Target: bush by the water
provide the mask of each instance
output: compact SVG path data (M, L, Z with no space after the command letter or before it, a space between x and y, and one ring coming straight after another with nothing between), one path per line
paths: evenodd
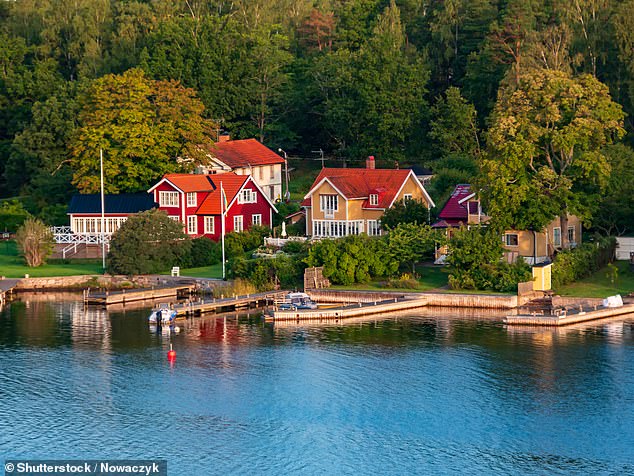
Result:
M552 270L552 283L555 288L573 282L591 275L611 262L614 258L616 243L616 239L612 237L597 237L593 243L584 243L576 248L569 250L559 252L554 260Z
M222 251L220 244L206 237L192 239L189 266L194 267L202 267L214 265L221 262Z
M303 279L303 273L306 266L300 258L284 255L271 258L261 258L249 260L239 257L231 261L230 266L232 277L245 279L252 283L259 291L269 290L278 287L286 289L301 287Z
M189 264L192 242L184 233L180 223L169 218L165 212L158 210L151 210L130 216L112 236L107 266L110 273L123 274L148 274L165 272L174 266L184 266Z
M450 288L460 289L490 290L504 292L516 291L518 282L528 281L532 278L530 268L526 262L520 259L515 264L509 264L501 261L504 251L500 237L497 231L489 228L475 227L469 229L465 228L456 231L448 244L449 250L447 261L451 268L449 279Z
M390 251L384 239L371 238L366 235L353 235L334 240L323 240L312 245L305 261L308 266L324 266L323 274L334 284L349 285L355 283L365 283L376 277L392 276L398 270L399 261Z

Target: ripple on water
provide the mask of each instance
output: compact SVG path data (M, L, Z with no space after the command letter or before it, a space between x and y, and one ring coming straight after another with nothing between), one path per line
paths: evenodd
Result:
M169 460L171 474L391 474L426 473L510 474L632 473L634 432L629 424L634 418L634 354L632 322L554 332L509 330L489 317L424 314L372 320L343 325L276 327L253 320L199 318L182 324L183 331L171 340L179 355L173 368L165 360L170 338L148 332L144 311L121 314L87 313L72 303L32 303L30 307L0 312L0 398L3 404L0 432L2 454L20 457L163 457Z

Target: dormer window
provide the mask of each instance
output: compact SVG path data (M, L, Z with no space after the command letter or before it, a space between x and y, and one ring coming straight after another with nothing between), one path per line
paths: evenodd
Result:
M378 194L370 194L369 197L369 202L371 206L377 206L378 204Z

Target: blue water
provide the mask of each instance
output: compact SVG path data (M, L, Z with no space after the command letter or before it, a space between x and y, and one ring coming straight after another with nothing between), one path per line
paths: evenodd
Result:
M147 310L121 312L85 311L80 303L41 295L10 304L0 314L0 462L7 458L167 458L170 475L273 474L634 474L634 318L563 330L508 330L493 317L425 310L409 316L373 319L343 325L274 327L256 316L196 319L181 324L182 333L170 337L152 332L146 324ZM171 366L166 357L170 339L178 358Z

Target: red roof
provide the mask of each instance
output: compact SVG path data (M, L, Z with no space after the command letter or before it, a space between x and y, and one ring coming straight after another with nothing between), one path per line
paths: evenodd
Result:
M195 213L198 215L218 215L222 213L221 204L221 184L226 196L227 206L231 203L250 176L246 175L237 175L234 173L222 173L224 174L208 175L206 176L213 185L213 189L209 195L205 198Z
M162 177L168 180L184 192L188 192L209 191L213 189L213 187L207 175L193 174L167 174Z
M243 140L233 140L215 143L210 149L210 154L231 168L240 167L245 167L259 165L283 164L285 160L267 147L255 139L247 139Z
M409 169L386 169L332 168L323 168L313 184L310 191L325 178L348 199L365 199L362 207L384 209L389 207L411 172ZM378 194L378 205L370 205L369 198L370 194ZM310 206L310 201L306 199L302 202L302 206Z
M454 189L449 199L442 210L439 215L440 221L434 224L433 226L439 228L445 228L449 226L460 226L461 223L467 223L468 219L468 213L467 206L468 202L461 203L459 202L472 194L470 184L459 184Z

